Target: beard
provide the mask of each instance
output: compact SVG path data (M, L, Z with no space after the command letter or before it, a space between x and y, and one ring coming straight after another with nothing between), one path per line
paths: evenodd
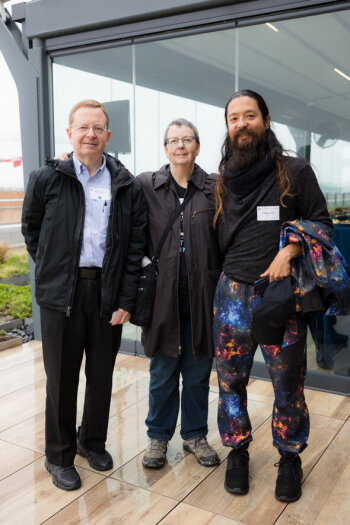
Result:
M248 129L237 132L233 137L227 135L228 147L228 152L229 158L225 166L226 169L233 173L239 170L243 170L248 168L266 155L267 151L267 134L266 130L262 130L259 134L252 130ZM247 144L239 144L239 138L243 135L247 135L251 136L251 141Z

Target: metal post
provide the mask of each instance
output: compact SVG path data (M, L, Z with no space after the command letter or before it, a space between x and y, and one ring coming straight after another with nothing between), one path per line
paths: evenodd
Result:
M45 54L42 46L38 41L32 50L22 44L22 35L17 26L7 13L6 23L0 18L0 47L17 87L20 112L20 118L24 180L24 186L26 187L30 172L45 162L45 156L50 154L50 133L48 97L45 87L47 69L45 72ZM34 263L30 260L30 277L32 296L34 335L35 339L41 339L40 318L39 308L36 303L34 293Z

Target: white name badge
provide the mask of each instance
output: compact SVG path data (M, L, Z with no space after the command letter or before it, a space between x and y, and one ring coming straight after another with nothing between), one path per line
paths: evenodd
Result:
M257 220L260 221L275 221L280 219L280 207L278 206L258 206L257 209Z
M102 188L90 187L90 199L93 200L109 201L111 198L111 192L109 188Z

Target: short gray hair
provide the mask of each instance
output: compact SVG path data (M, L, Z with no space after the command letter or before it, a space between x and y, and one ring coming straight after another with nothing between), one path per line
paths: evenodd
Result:
M192 129L196 142L199 146L200 143L199 134L197 127L191 122L184 118L180 118L170 122L165 131L164 136L164 145L166 145L168 131L171 126L186 127L188 127Z

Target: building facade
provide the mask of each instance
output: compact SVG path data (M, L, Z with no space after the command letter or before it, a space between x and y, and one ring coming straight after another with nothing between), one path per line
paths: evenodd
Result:
M201 153L197 161L208 173L217 171L225 128L223 108L230 95L237 89L252 89L262 94L270 109L274 130L285 148L293 155L302 155L312 163L331 212L342 222L336 223L335 239L350 264L350 224L345 222L350 213L350 1L290 1L274 0L228 1L134 0L130 2L71 0L34 0L13 6L13 15L0 22L0 45L18 87L21 118L23 157L25 177L47 157L70 148L65 136L69 109L80 99L93 98L105 103L110 114L112 135L108 151L117 156L133 173L156 169L166 161L162 146L163 131L171 119L185 117L197 124L201 139ZM350 322L346 317L324 321L321 345L317 352L310 336L308 386L350 393ZM130 326L124 330L124 349L141 353L138 329ZM267 373L259 353L254 366L254 373L262 378ZM40 337L38 321L35 334Z

